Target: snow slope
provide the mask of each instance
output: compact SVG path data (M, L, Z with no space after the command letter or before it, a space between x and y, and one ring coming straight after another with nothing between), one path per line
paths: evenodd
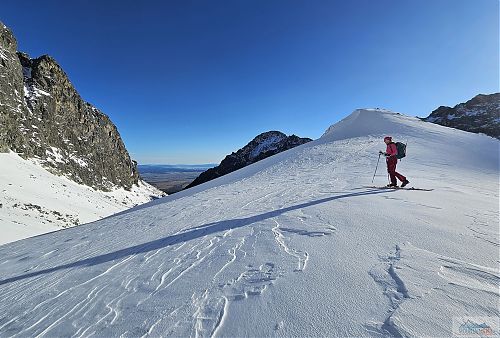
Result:
M485 319L492 329L497 330L499 311L498 140L437 125L383 110L358 110L329 129L322 138L266 159L213 181L93 223L0 246L0 336L121 336L125 337L156 336L269 336L290 337L325 336L451 336L454 325L471 317ZM434 188L432 192L364 188L370 184L384 134L391 134L395 139L408 141L408 156L398 166L415 187ZM375 180L377 185L386 184L386 173L382 162Z
M149 201L154 197L160 196L162 192L147 184L142 182L130 191L122 189L116 189L110 192L99 191L85 185L78 184L62 176L55 175L45 169L33 160L26 160L11 152L9 153L0 153L0 227L1 231L0 244L6 243L25 238L96 220Z

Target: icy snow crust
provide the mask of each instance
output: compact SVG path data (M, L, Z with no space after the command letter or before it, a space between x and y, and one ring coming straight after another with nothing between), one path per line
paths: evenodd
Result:
M498 317L499 285L498 257L499 241L498 216L498 140L441 126L382 110L359 110L330 128L322 138L266 159L223 177L94 223L0 246L0 336L169 336L198 337L271 336L294 337L317 336L452 336L452 318L467 316ZM416 187L433 188L432 192L364 188L370 183L385 134L408 142L408 156L397 167ZM375 185L386 185L386 173L382 159Z
M44 169L35 159L29 160L23 159L11 151L10 153L0 153L0 227L1 231L0 245L17 240L97 220L110 215L149 201L154 197L162 194L157 189L141 181L139 186L134 186L129 192L122 188L107 192L99 191L85 185L78 184L62 176L58 176ZM62 161L63 158L58 148L51 147L54 157L54 161ZM71 159L85 163L80 159L73 157Z

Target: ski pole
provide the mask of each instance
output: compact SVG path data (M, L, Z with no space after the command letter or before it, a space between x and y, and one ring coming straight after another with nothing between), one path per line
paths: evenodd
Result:
M379 153L379 154L376 167L375 170L372 180L372 184L374 180L374 176L375 177L379 162L381 153Z

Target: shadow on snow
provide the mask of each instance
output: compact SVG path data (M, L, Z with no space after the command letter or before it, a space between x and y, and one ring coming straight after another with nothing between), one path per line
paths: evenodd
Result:
M394 192L391 190L384 190L376 189L329 197L276 210L245 218L219 221L192 228L184 232L130 247L105 254L50 268L25 274L18 276L0 280L0 285L2 285L29 278L61 270L84 266L92 266L120 259L128 256L140 254L170 246L215 233L242 227L254 223L275 217L287 212L345 198Z

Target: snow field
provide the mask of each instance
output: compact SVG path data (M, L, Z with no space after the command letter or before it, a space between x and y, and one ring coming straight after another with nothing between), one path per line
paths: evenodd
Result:
M17 240L93 221L146 202L162 193L144 182L128 191L122 188L109 192L99 191L87 186L76 183L62 176L54 175L33 161L23 159L11 151L10 153L0 153L1 168L0 173L0 226L2 233L0 240L0 245Z
M187 336L200 337L269 336L292 337L317 336L452 336L452 319L467 316L494 318L499 317L498 223L498 140L462 132L382 110L359 110L334 126L320 139L266 159L236 172L188 190L86 225L0 246L0 336ZM433 192L362 188L371 181L384 134L391 134L397 140L408 140L408 156L397 167L415 187L434 188ZM385 164L381 161L375 184L382 185L386 182Z

